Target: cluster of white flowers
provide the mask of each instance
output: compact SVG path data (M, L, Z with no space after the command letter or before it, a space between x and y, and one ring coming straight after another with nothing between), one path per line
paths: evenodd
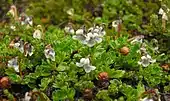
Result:
M8 61L8 65L7 65L10 69L11 67L14 68L15 71L18 72L19 72L18 57L14 57L16 58L12 58L12 59Z
M96 26L89 28L87 31L85 26L84 26L79 29L75 31L75 35L73 35L73 39L78 40L83 44L84 44L90 47L93 47L95 44L100 43L102 42L102 38L106 33L104 29L104 25L95 25ZM72 30L71 28L70 32ZM73 30L72 32L74 32Z
M55 52L53 48L52 48L50 44L46 46L44 52L46 58L48 59L48 58L52 60L53 61L55 61Z
M32 56L34 48L31 44L32 43L24 42L24 40L23 40L19 37L14 37L16 38L12 40L10 44L10 48L11 47L17 48L22 54L23 52L25 56L29 56L27 55Z
M33 26L33 21L32 17L28 16L24 13L21 14L19 18L18 19L17 9L15 5L12 5L10 8L10 9L7 14L13 15L12 16L15 20L20 22L21 25L26 25L27 27L28 28L32 26ZM16 30L15 25L14 27L12 24L11 29L15 31Z
M146 67L151 63L157 62L156 61L156 60L151 58L151 57L147 51L145 42L143 42L144 36L142 35L138 35L140 36L136 36L130 39L129 40L131 44L140 43L141 45L140 49L136 51L138 52L136 53L140 53L142 56L140 60L139 59L138 64L144 66L142 67ZM153 44L157 44L156 45L153 50L156 52L158 52L158 46L157 45L158 41L155 39L153 39L152 42Z
M92 72L91 71L96 69L96 67L91 65L90 63L90 59L88 58L82 58L79 63L78 61L76 64L78 67L83 67L86 73Z

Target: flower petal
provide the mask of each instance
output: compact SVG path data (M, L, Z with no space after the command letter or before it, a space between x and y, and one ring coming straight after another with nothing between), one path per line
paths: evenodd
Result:
M76 62L76 66L81 67L85 66L84 65L84 64Z
M168 17L166 13L163 13L162 18L162 19L167 20L168 20Z
M160 7L158 14L163 15L161 14L165 13L163 9L161 8Z
M78 29L76 32L76 34L84 34L84 30L82 29Z
M90 62L89 58L86 58L84 62L85 65L89 65L90 63Z
M91 71L92 69L90 65L87 65L83 67L86 73L92 72Z
M95 70L97 68L94 66L90 66L91 70Z
M102 38L99 37L95 38L95 39L97 43L101 43L102 42Z
M153 59L149 62L154 63L156 62L156 59Z

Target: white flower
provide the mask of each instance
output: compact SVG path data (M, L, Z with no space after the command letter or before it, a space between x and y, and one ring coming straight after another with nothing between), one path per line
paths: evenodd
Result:
M67 25L64 29L65 32L67 33L74 34L75 32L72 26L71 25Z
M140 101L155 101L153 99L145 97L144 99L140 99Z
M161 8L160 7L158 14L163 15L161 14L165 13L163 9Z
M168 17L166 13L163 13L162 18L162 19L167 20L168 20Z
M136 36L129 40L133 40L129 43L133 44L138 43L143 43L144 36L142 35L138 35L140 36Z
M65 12L67 12L67 14L68 14L72 16L73 16L74 12L74 10L75 9L71 8Z
M92 47L97 43L101 43L102 42L102 38L96 33L91 33L91 32L87 34L86 42L87 46Z
M167 20L168 20L168 17L165 11L161 8L160 7L158 14L162 15L162 19Z
M29 43L27 42L25 42L24 47L24 55L27 56L29 55L30 56L34 55L33 54L34 47Z
M22 54L24 51L24 41L22 40L17 41L19 42L14 43L14 47L18 49L19 49L19 50Z
M27 93L26 91L25 96L23 101L30 101L31 99L31 95L28 91Z
M8 67L13 67L16 72L20 72L19 71L18 58L19 57L16 57L8 61Z
M33 22L32 17L28 17L25 19L25 23L31 26L33 26Z
M104 29L105 28L100 26L100 30L99 34L98 32L99 36L103 36L107 33L106 32Z
M33 22L32 17L27 16L25 13L22 13L20 17L19 18L21 22L21 25L27 25L27 29L28 28L31 26L33 26Z
M10 26L10 28L14 31L16 31L16 26L12 26L14 25Z
M17 16L16 13L17 15L17 10L16 6L12 5L10 9L7 14L8 14L8 13L12 15L12 17L16 17Z
M89 58L82 58L80 61L80 63L77 62L76 65L79 67L83 67L86 73L92 72L91 71L96 69L96 67L91 65L90 66L90 62Z
M154 52L159 53L159 52L158 48L159 50L158 44L158 40L156 39L152 39L151 41L152 45L154 48L153 47Z
M75 40L78 40L82 42L80 43L86 44L86 38L85 27L84 27L82 28L81 28L76 31L76 35L73 36L74 41Z
M55 61L55 52L53 48L52 49L51 45L47 45L44 51L45 56L48 60L48 58L52 60L53 61Z
M38 30L35 30L33 34L33 38L41 39L42 35L42 34L41 30L37 29Z
M118 31L119 24L123 23L122 22L121 20L116 20L112 22L112 27L116 28L115 29L115 31Z
M149 54L144 55L146 56L142 56L140 61L138 61L138 64L144 66L142 67L146 67L151 63L152 63L156 62L155 58L154 61Z

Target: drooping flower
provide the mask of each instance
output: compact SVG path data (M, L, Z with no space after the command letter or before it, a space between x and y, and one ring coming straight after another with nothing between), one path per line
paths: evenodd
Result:
M10 25L11 30L16 31L16 26L11 25L11 27Z
M22 53L24 52L24 41L19 37L14 37L16 38L12 40L9 45L12 49L13 47L17 49Z
M31 99L32 94L33 93L27 92L26 91L25 96L23 100L24 101L30 101Z
M122 22L122 20L116 20L112 22L112 27L114 27L116 32L118 32L119 26Z
M20 72L19 71L18 58L19 57L14 57L16 58L12 58L12 59L8 61L8 65L7 66L11 68L12 66L16 72Z
M151 41L153 48L154 52L159 53L159 51L158 40L156 39L152 39Z
M53 48L52 48L50 44L46 46L44 52L46 58L48 59L48 58L52 60L53 61L55 61L55 52Z
M12 5L10 8L10 9L7 14L11 14L14 19L17 20L18 20L18 18L17 9L15 5Z
M147 54L143 56L142 56L140 61L138 61L138 64L144 66L142 67L146 67L151 63L157 62L155 61L157 60L150 58L152 57L148 54Z
M24 55L27 56L29 55L30 56L34 55L33 54L34 47L30 44L32 43L25 42L24 47Z
M71 8L65 12L68 13L66 14L73 16L74 12L74 10L75 9Z
M148 54L146 47L146 44L144 43L142 43L140 48L141 49L137 50L137 54L138 53L142 55L144 55Z
M90 62L89 58L82 58L80 61L80 63L77 62L76 65L79 67L83 67L86 73L92 72L91 71L96 69L96 67L91 65Z
M143 43L144 35L140 35L136 36L130 39L129 40L131 44L139 43Z
M75 32L72 25L71 24L70 22L66 27L65 25L64 31L67 33L74 34Z
M35 30L33 34L33 38L41 39L42 37L43 31L42 30L42 26L41 25L37 25L37 29Z
M161 8L160 7L158 14L162 15L162 19L167 20L168 20L168 17L165 11Z
M38 28L37 30L35 30L33 34L33 38L41 39L42 33Z
M24 41L22 40L20 40L14 44L15 49L16 47L22 54L24 51Z
M27 28L31 27L32 25L33 27L33 18L28 16L24 13L22 13L20 17L19 18L19 19L21 23L21 25L27 25Z

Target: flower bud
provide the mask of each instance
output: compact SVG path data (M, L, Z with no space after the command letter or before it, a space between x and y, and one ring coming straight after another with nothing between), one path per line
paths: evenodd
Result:
M10 82L9 78L7 77L2 77L0 80L0 87L3 88L9 88Z
M104 81L109 79L108 73L106 72L101 72L100 74L99 72L98 78L99 80Z
M84 99L91 100L93 97L93 93L92 89L85 89L83 93L83 95Z
M128 55L129 51L130 51L128 47L125 46L120 49L120 53L123 55Z
M164 64L161 66L164 70L169 71L170 69L168 64Z

